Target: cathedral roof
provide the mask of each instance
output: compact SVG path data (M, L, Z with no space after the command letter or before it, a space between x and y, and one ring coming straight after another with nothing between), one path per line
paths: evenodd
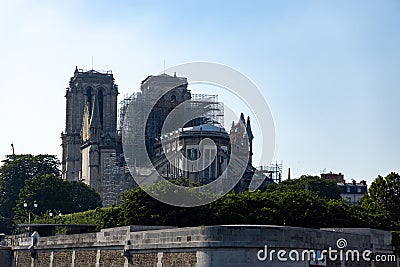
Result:
M142 85L152 80L157 80L159 83L159 80L173 80L182 81L185 83L187 83L187 78L183 77L177 77L175 72L173 76L172 76L165 73L158 75L150 75L145 78L141 83Z
M202 125L191 127L183 128L183 131L186 132L197 132L201 131L206 132L220 132L227 133L225 129L221 126L210 124L202 124Z

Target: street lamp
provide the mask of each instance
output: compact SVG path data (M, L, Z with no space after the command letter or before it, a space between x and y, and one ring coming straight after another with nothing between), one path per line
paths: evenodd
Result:
M31 208L29 208L29 206L27 202L25 200L23 204L24 208L26 208L28 211L28 222L30 225L31 221L31 214L35 208L36 209L38 206L38 204L36 200L33 203L33 207Z
M54 218L52 217L56 215L52 212L54 211L50 211L49 214L50 218ZM58 217L61 217L62 215L61 211L58 211ZM54 217L55 219L56 221L56 217Z

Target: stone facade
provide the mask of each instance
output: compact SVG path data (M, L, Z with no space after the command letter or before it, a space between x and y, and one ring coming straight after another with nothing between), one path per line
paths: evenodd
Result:
M192 94L188 87L187 78L163 74L155 76L149 76L141 83L140 91L132 95L126 105L120 108L120 124L117 128L117 105L118 87L114 82L113 72L86 71L76 68L66 91L66 122L65 131L61 134L62 142L62 177L69 181L82 181L96 190L99 194L105 207L117 204L119 195L136 185L127 166L127 160L131 166L135 166L135 171L144 170L145 180L150 165L156 168L160 177L178 179L183 178L203 184L210 183L219 177L230 161L238 165L246 167L245 173L235 191L246 191L256 170L252 165L252 145L253 137L249 118L245 121L243 113L237 124L233 123L229 136L220 123L224 116L223 105L215 95ZM179 158L173 167L163 154L163 150L160 146L161 137L166 134L170 134L183 127L193 129L183 133L184 139L185 152L197 150L199 154L203 153L211 165L200 173L179 170ZM134 118L132 123L126 127L135 134L131 140L134 153L125 158L122 143L122 130L128 104L135 109L127 115ZM235 150L234 142L246 145L246 156L235 163L231 153ZM219 145L217 150L202 147L201 152L198 148L198 143L205 138L209 138ZM173 110L179 115L167 123L164 123ZM218 128L217 131L208 131L211 135L204 136L207 131L200 130L210 127ZM197 127L199 131L192 131ZM207 165L204 160L203 167Z
M35 267L48 267L50 264L51 256L51 252L46 251L44 252L38 253L38 256L36 261L35 262ZM60 266L64 265L62 264L58 265Z
M53 251L53 254L51 262L52 266L56 266L65 267L70 266L69 264L72 260L73 251Z
M100 195L104 199L103 195L109 193L103 187L105 176L105 169L110 157L115 156L117 152L117 102L118 88L114 81L113 75L111 71L105 72L100 72L92 70L88 71L80 70L76 68L74 75L70 80L69 85L66 91L66 123L65 132L61 134L62 142L62 174L63 178L69 181L81 181L93 187Z
M183 128L161 137L159 142L155 144L155 155L153 163L159 174L165 178L170 178L175 179L184 177L188 178L190 182L194 182L202 184L207 184L213 181L223 173L228 165L229 155L229 136L223 127L205 124L200 126ZM169 161L165 158L170 155ZM164 153L164 146L166 149L167 153ZM190 159L192 162L185 160Z
M31 265L31 264L33 260L29 251L21 251L14 254L15 261L14 263L16 267L32 266Z
M132 255L130 264L131 264L132 267L148 267L157 266L158 260L158 254L156 253L139 253L141 254L136 254Z
M111 150L115 153L116 140L117 104L118 87L114 83L114 79L111 72L101 73L93 70L85 71L76 69L67 89L66 94L66 126L65 131L62 135L62 145L63 149L62 168L63 178L67 180L80 180L96 188L99 182L100 163L103 150ZM82 160L89 161L82 165Z
M392 233L384 231L371 229L311 229L295 227L260 225L227 225L219 226L180 228L164 228L156 230L156 227L137 227L133 226L105 229L98 233L64 236L42 237L35 249L38 257L34 260L28 250L29 239L19 239L17 246L12 248L15 266L46 266L53 267L66 266L70 267L83 266L110 266L139 267L153 266L157 267L188 266L198 267L221 266L239 267L266 266L313 266L311 261L279 261L276 252L272 259L260 260L257 255L263 255L267 245L268 252L282 250L288 253L293 249L302 253L309 250L321 250L330 248L338 250L337 243L339 239L345 239L347 243L343 249L343 253L349 250L371 250L374 255L388 255L393 256L392 261L381 262L346 260L328 260L326 265L318 266L350 267L354 266L397 267L399 263L399 259L392 242Z
M123 254L123 250L102 250L100 253L99 267L121 266L124 266L125 260L126 259L122 256Z
M169 252L163 253L162 258L162 266L180 266L191 267L195 267L197 263L197 256L195 251L191 252L186 252L182 253L176 252Z
M72 256L74 266L95 266L96 262L97 252L97 250L83 250L79 251L75 251Z

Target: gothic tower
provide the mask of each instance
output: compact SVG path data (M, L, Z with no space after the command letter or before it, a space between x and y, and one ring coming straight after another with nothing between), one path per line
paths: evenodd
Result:
M144 122L146 135L145 138L146 148L150 158L154 156L154 140L161 136L161 132L165 119L172 110L180 104L191 99L191 94L187 87L188 87L187 78L177 77L175 72L174 76L163 74L155 76L148 76L141 84L141 90L144 102L149 100L147 99L157 99L161 97L154 106L150 112L148 122Z
M117 108L117 102L118 88L114 81L113 75L111 71L105 72L100 72L92 70L88 71L78 70L76 67L73 78L71 77L66 93L66 125L65 132L61 135L63 152L62 157L62 168L63 178L70 181L76 180L80 180L93 187L98 192L100 192L101 179L102 175L102 160L105 154L115 153L116 148Z

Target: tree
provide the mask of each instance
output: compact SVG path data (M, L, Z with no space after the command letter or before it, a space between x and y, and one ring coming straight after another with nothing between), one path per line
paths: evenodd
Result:
M139 186L124 193L121 202L120 208L123 215L123 224L127 225L131 224L158 225L164 225L165 221L166 215L169 211L178 208L161 202L160 202L149 195Z
M387 177L378 176L371 185L369 189L367 194L363 198L362 206L374 212L377 213L387 212L393 227L400 228L400 174L393 172L386 176Z
M286 180L272 187L268 188L268 191L276 191L274 190L283 191L295 191L302 190L309 191L317 193L320 197L328 199L340 199L340 189L334 181L323 179L317 176L302 175L299 179Z
M319 228L323 224L325 219L323 215L326 211L326 204L327 200L321 197L315 192L300 190L296 190L294 191L286 191L280 192L276 191L272 193L279 208L279 218L280 216L279 224L284 224L292 226Z
M29 203L37 202L38 206L33 212L38 215L47 213L50 211L59 211L63 214L65 214L84 211L101 207L101 200L99 195L93 189L82 183L72 182L68 182L53 174L54 175L36 175L31 179L27 180L24 186L20 191L15 209L15 215L14 222L19 223L26 222L28 215L28 210L23 206L24 202Z
M15 205L20 190L24 185L26 180L30 179L36 175L41 175L50 174L58 176L60 173L59 167L60 163L56 157L52 155L39 155L35 156L28 154L24 154L20 155L8 155L5 160L2 161L3 165L0 168L0 232L4 232L9 233L12 229L12 222L14 215L13 209Z
M89 223L96 224L99 228L120 226L134 224L176 226L180 227L206 225L227 224L272 224L315 228L328 227L366 227L389 230L393 230L391 220L400 213L396 210L400 205L393 204L398 200L399 193L393 187L400 186L399 175L393 173L385 178L381 177L371 185L368 201L364 201L362 205L351 205L345 202L336 191L337 187L334 182L323 180L318 177L303 176L295 181L286 181L271 187L266 191L245 192L238 194L231 192L213 202L203 206L185 208L173 206L160 202L149 195L141 188L137 187L123 194L120 205L109 208L97 209L63 216L61 221L68 223ZM158 184L157 192L168 191L166 185ZM40 222L47 223L51 222L50 217L42 216ZM385 209L392 209L391 214Z
M278 224L282 223L280 215L280 207L276 200L274 193L264 192L257 190L253 192L245 192L238 194L231 192L214 202L209 204L209 214L206 218L208 224ZM211 218L212 222L209 222Z
M83 183L75 181L70 182L63 181L63 183L67 192L67 197L69 205L65 207L65 213L70 213L84 211L96 208L102 206L102 202L100 197L98 193L94 189L87 185Z

